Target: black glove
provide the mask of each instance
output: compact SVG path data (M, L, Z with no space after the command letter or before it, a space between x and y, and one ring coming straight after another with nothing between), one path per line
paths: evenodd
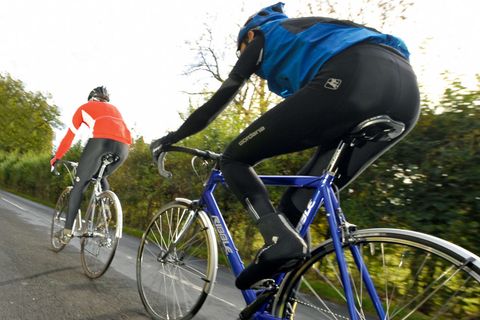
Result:
M51 167L51 171L52 173L55 169L56 162L59 160L55 157L53 157L50 161Z
M176 142L173 138L173 131L165 136L158 139L152 141L150 145L150 148L152 155L154 163L157 163L159 155L164 151L164 148Z

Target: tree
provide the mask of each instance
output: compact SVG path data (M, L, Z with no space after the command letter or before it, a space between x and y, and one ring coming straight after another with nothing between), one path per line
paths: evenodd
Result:
M194 46L197 51L197 61L188 66L185 75L189 75L201 73L207 76L208 81L203 85L204 89L197 92L186 92L193 97L199 97L199 99L192 99L194 102L191 107L196 103L203 103L213 94L215 89L225 80L230 70L233 66L224 62L228 52L235 52L235 41L231 35L220 43L228 43L220 47L216 47L214 43L215 35L210 27L206 27L205 32L199 40L195 41ZM241 120L246 124L250 123L276 103L281 99L268 90L267 82L254 74L241 89L234 98L229 107L229 116L234 115L238 115L237 119Z
M352 2L347 2L339 0L317 0L307 4L307 10L310 14L324 16L333 17L340 19L352 20L361 24L366 24L371 27L377 28L385 33L387 29L399 21L407 19L407 11L415 2L411 0L363 0Z
M428 233L456 243L477 253L480 242L477 235L480 228L480 204L478 193L480 186L480 127L477 122L480 117L480 87L476 90L468 90L458 81L453 81L445 91L444 95L437 106L425 99L422 115L416 127L405 139L378 160L350 186L350 198L342 203L345 211L354 213L353 221L363 226L375 226L404 227Z
M348 19L377 28L382 29L406 18L406 12L413 4L413 0L363 0L347 6L341 0L318 0L307 2L304 13L300 11L299 15L322 15L340 19ZM229 55L236 50L236 34L230 35L223 39L218 39L212 28L205 26L205 33L191 45L197 53L197 61L191 64L185 73L187 76L200 73L206 76L209 81L205 82L204 89L197 92L189 92L190 96L200 97L197 102L201 103L210 97L213 92L211 88L216 89L226 78L232 66L224 62ZM250 123L260 115L264 113L271 107L278 103L281 99L268 90L267 82L254 74L235 97L230 106L232 113L239 114L246 123ZM215 43L221 43L220 47Z
M4 76L0 74L0 113L3 115L0 118L0 151L25 153L30 151L35 153L50 152L54 135L53 128L60 127L59 112L57 107L47 102L48 97L38 92L30 92L26 91L22 82L14 79L8 74Z

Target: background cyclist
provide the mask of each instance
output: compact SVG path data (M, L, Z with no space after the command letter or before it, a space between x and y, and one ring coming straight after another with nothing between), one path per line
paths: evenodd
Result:
M88 96L88 102L79 107L74 114L71 125L62 140L55 155L50 162L53 170L55 162L63 157L70 147L75 136L78 130L82 124L87 125L93 133L93 137L89 139L82 153L77 170L77 174L69 200L67 217L64 230L60 242L67 244L72 237L72 227L82 200L83 193L89 182L98 172L102 163L101 161L103 156L108 153L112 153L118 156L119 160L107 166L102 179L102 187L105 191L109 189L109 185L106 177L115 171L127 158L131 141L131 135L118 109L113 105L109 103L109 94L106 88L102 86L93 89Z
M236 287L246 289L258 281L294 267L307 255L307 245L291 227L296 224L310 197L310 191L293 189L285 191L278 209L272 206L267 191L252 167L264 159L317 146L317 151L298 174L321 175L340 139L359 123L367 118L383 114L389 115L392 119L406 123L406 130L402 136L390 142L368 143L352 152L339 168L337 184L341 189L350 182L378 157L411 130L419 116L419 93L415 75L408 61L409 53L403 41L398 38L352 22L319 17L309 17L289 19L283 11L284 3L278 3L261 10L249 18L238 34L239 59L227 79L209 101L193 112L178 130L152 142L151 147L155 161L164 146L172 144L205 128L228 104L247 79L254 73L267 80L270 90L286 99L258 118L227 146L220 165L227 183L254 219L266 243L255 259L237 278Z

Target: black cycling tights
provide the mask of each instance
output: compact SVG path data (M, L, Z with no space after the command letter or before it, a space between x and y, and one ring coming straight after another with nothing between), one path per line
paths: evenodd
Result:
M83 193L91 180L93 178L97 175L102 164L102 157L109 153L113 153L119 157L119 161L113 163L107 166L102 178L102 187L105 191L109 189L109 185L106 177L115 171L126 159L128 155L129 148L126 144L110 139L92 138L87 142L80 159L75 183L71 192L68 208L68 213L65 228L71 230L79 208L80 208Z
M267 158L314 147L319 147L316 153L298 174L320 176L328 163L333 151L344 136L359 123L368 118L384 114L395 120L405 123L406 129L403 135L391 142L368 143L364 146L355 150L347 160L340 164L341 177L335 181L338 187L343 188L384 152L403 137L415 124L419 115L419 93L415 75L408 62L390 49L371 44L361 44L350 48L333 58L323 66L314 79L300 90L260 117L245 130L226 148L221 164L221 168L228 185L243 204L256 219L274 211L265 187L259 179L252 167L259 162ZM278 211L285 213L295 226L302 212L306 207L312 191L292 188L287 190L282 198Z

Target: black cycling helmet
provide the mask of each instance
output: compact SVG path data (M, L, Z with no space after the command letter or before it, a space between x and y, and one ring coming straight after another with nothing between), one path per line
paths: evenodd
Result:
M240 29L237 40L237 50L241 50L240 49L241 44L248 32L248 31L258 27L268 22L281 19L287 19L288 17L284 14L283 10L284 4L283 2L277 2L279 3L264 8L252 16L245 22L244 26Z
M105 102L109 102L109 94L105 86L100 86L95 88L89 93L88 100L94 99L100 101Z

